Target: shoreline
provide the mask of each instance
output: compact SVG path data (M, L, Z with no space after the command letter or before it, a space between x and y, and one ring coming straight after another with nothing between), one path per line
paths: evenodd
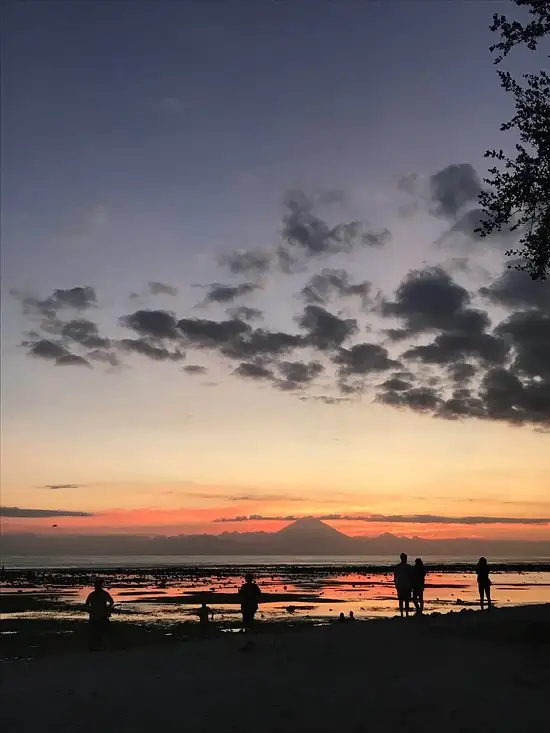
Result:
M269 574L294 574L298 575L329 574L386 574L393 571L398 559L395 563L386 565L352 564L329 564L281 563L277 564L263 563L221 564L211 563L204 565L182 563L178 565L133 565L115 566L97 564L93 567L38 567L4 568L2 580L12 580L31 573L39 577L45 575L73 575L94 577L98 573L109 575L133 572L144 574L163 574L169 576L179 575L201 577L212 575L229 576L241 575L244 570L255 569L256 573ZM514 572L550 572L550 561L534 562L527 560L514 562L490 562L491 573ZM475 572L475 562L433 563L426 561L425 566L428 572L444 573L463 572Z
M543 730L547 722L547 702L550 685L550 604L404 620L396 618L319 628L280 629L267 624L249 639L235 633L189 643L191 639L150 640L151 644L93 652L68 653L31 660L20 659L2 662L0 724L11 733L34 733L38 727L48 733L91 733L100 729L138 733L180 725L190 733L205 733L212 730L277 733L288 730L310 733L331 733L343 727L350 733L368 730L378 733L389 730L462 732L466 729L494 733Z

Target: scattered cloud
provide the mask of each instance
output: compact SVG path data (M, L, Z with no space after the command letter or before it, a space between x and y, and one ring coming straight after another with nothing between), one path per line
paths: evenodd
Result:
M357 320L352 318L342 318L317 305L307 305L302 313L296 320L298 324L306 333L305 340L307 344L323 351L335 350L357 333L358 325Z
M323 521L354 521L372 523L419 524L481 525L497 524L512 525L550 525L550 518L530 517L509 517L471 516L455 517L439 515L385 515L381 514L361 515L329 514L303 517L294 515L278 516L268 516L256 514L231 517L221 517L213 520L218 523L230 523L254 521L295 521L302 518L314 518Z
M177 288L166 283L157 281L149 281L148 286L150 294L155 295L162 295L177 296L178 292Z
M155 361L181 361L185 359L185 353L179 349L170 350L162 346L158 346L143 338L135 339L121 339L117 344L123 351L130 352L144 356Z
M120 355L136 353L155 361L178 362L205 351L239 378L264 383L274 389L295 393L299 399L335 405L366 394L379 403L447 419L484 419L550 430L550 288L547 282L534 283L526 273L509 268L495 278L484 271L474 286L473 267L466 258L456 258L446 265L426 265L408 272L392 293L374 293L371 281L353 279L349 266L309 272L326 257L347 255L384 242L359 222L329 224L318 212L333 202L294 191L286 196L281 241L270 250L244 250L220 256L218 263L228 275L246 276L246 282L209 284L205 302L227 305L225 319L195 318L165 310L141 308L121 317L117 324L132 333L126 339L103 334L84 311L98 306L95 289L89 285L56 290L45 299L14 293L34 327L23 343L29 356L58 365L121 367ZM473 206L480 189L479 178L469 163L445 167L428 179L430 210L453 228L468 233L479 211ZM288 304L301 303L293 315L295 330L278 330L257 324L266 316L280 316L250 306L245 300L262 290L266 273L275 276L283 272L305 273ZM164 283L149 281L149 294L176 295L177 289ZM190 363L181 370L189 375L203 375L206 368ZM419 192L418 176L400 184L405 191Z
M104 349L109 348L111 344L110 340L100 335L98 328L96 324L86 319L76 319L63 324L60 330L60 336L65 339L73 341L91 349Z
M260 362L242 362L234 371L235 375L249 379L258 380L274 380L274 374L270 369Z
M41 339L36 341L25 341L22 345L28 347L28 352L30 356L37 358L51 361L58 366L66 366L70 365L91 367L91 365L84 357L71 353L61 344L45 339Z
M345 270L329 269L323 269L320 273L312 276L300 292L303 299L309 304L324 305L332 299L337 298L358 297L363 307L365 307L371 302L370 297L372 285L367 281L356 283L350 282L350 275Z
M449 165L431 176L429 180L430 195L433 214L454 220L464 209L468 205L476 201L482 190L479 177L472 165L466 163Z
M258 283L248 282L235 285L226 285L218 283L214 283L208 287L208 292L204 301L206 304L217 303L227 303L232 302L242 297L250 294L261 287Z
M33 519L63 517L92 517L94 514L86 512L63 510L37 509L31 509L16 507L0 507L0 516L14 518L22 518Z
M41 488L51 490L74 489L84 488L88 486L88 484L74 484L69 483L65 484L47 484L40 487Z
M207 368L201 365L186 365L181 369L186 373L192 375L202 375L207 372Z
M173 340L177 339L179 335L176 318L173 314L162 310L138 310L133 313L120 318L120 324L134 331L143 336L158 340L166 339Z
M263 320L263 312L259 309L247 306L238 306L233 308L228 309L227 313L233 319L244 321L248 323L260 320Z
M253 277L259 277L264 275L269 271L273 258L272 253L257 249L255 250L241 250L230 253L225 253L219 256L218 263L223 267L227 268L229 272L235 275Z
M387 243L391 236L388 230L372 231L359 221L351 221L332 225L317 215L314 210L319 206L326 203L322 197L315 199L300 191L291 191L283 198L284 211L281 231L282 241L276 252L279 268L284 272L292 273L295 267L302 265L309 260L338 254L349 253L363 247L379 247Z

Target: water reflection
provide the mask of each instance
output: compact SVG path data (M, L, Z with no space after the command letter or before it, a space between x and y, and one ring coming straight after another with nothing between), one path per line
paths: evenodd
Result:
M323 623L337 617L342 611L347 617L351 610L357 620L396 615L396 605L392 573L350 573L334 571L321 574L313 568L310 575L304 575L303 571L274 574L272 568L256 575L265 597L260 608L262 621L296 623L300 622ZM218 571L200 576L141 572L106 574L105 583L116 602L114 619L122 623L171 625L196 620L195 612L203 598L215 613L215 619L221 626L235 624L240 616L236 591L242 580L238 574L224 575ZM70 620L82 619L84 615L83 605L90 588L86 585L74 586L61 572L48 577L41 587L21 587L5 584L1 589L4 618L15 619L50 618ZM425 598L426 604L425 612L445 612L478 605L478 594L475 575L467 572L432 572L427 577ZM497 606L523 605L533 603L550 603L550 572L504 572L493 574L493 596ZM10 611L10 599L16 601Z

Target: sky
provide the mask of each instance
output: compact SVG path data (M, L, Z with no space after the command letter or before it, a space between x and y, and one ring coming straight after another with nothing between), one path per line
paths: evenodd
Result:
M421 537L550 538L550 335L550 286L506 267L514 236L509 231L482 241L474 231L479 221L477 199L487 167L484 150L514 145L498 128L513 110L501 88L489 53L491 14L511 8L507 2L206 2L12 2L4 4L2 63L2 531L170 534L278 529L295 516L332 516L331 524L351 534L379 534L387 530ZM531 70L535 55L518 51L510 61L510 70Z

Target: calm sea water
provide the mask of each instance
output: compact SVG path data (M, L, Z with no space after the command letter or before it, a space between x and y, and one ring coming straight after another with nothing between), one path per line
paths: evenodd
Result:
M376 556L355 555L351 556L333 556L283 555L279 556L249 555L228 556L196 555L107 555L85 556L26 556L2 555L0 562L7 569L37 569L96 568L154 568L187 566L215 568L216 567L305 565L310 566L329 566L340 567L362 565L385 567L395 564L399 559L394 555ZM471 565L477 563L478 557L470 556L424 556L425 563L434 565L457 564ZM494 562L501 564L546 563L550 562L550 557L524 559L511 557L509 558L495 558Z

